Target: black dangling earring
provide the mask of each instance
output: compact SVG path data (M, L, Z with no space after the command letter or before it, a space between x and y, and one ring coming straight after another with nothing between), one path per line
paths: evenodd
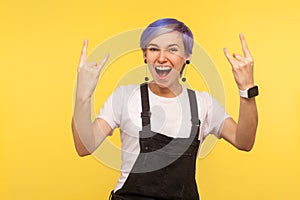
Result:
M145 81L148 82L149 81L147 68L149 67L146 65L146 72ZM147 64L147 60L145 59L144 58L144 63Z
M185 73L186 75L186 71L185 69L184 75L181 79L183 83L184 82L186 81ZM186 61L185 65L186 64L190 64L190 60L186 60ZM184 64L184 66L184 67L182 71L184 70L185 66ZM182 77L182 72L181 75Z

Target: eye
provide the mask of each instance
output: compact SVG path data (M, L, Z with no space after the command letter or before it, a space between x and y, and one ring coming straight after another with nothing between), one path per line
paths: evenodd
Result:
M158 51L159 51L159 49L154 47L151 47L147 49L150 51L155 51L153 52Z
M179 50L176 48L171 48L170 47L169 52L177 52Z

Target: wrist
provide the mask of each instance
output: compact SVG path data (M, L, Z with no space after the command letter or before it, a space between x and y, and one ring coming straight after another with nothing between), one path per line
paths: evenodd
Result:
M243 90L239 89L240 98L241 97L247 99L248 99L258 96L259 93L258 86L255 84L254 83L252 87L249 87Z
M253 82L255 81L250 81L247 83L241 84L237 84L238 88L238 89L244 91L242 90L246 90L255 86L257 85Z

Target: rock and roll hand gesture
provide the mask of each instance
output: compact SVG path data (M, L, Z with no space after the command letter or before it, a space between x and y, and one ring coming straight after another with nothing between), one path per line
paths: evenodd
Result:
M234 77L238 87L241 91L254 86L254 81L253 70L254 62L249 50L243 34L242 33L239 35L242 47L243 52L243 56L235 53L233 53L232 58L226 48L224 48L224 53L230 64L231 64Z
M80 61L78 67L77 89L76 98L78 98L82 100L85 100L91 97L97 85L99 76L101 71L101 70L107 61L109 57L109 53L106 54L101 62L97 63L95 62L91 62L87 63L86 58L87 60L87 51L88 41L87 38L84 42L83 47L81 52Z
M252 149L254 144L258 122L258 115L255 98L240 98L240 102L238 122L237 124L232 118L227 118L224 123L221 133L221 137L223 138L240 150L249 151ZM247 45L243 34L239 34L243 52L243 56L235 53L231 56L226 48L224 48L224 53L226 57L231 65L236 84L240 90L245 90L254 86L254 77L253 72L254 62Z

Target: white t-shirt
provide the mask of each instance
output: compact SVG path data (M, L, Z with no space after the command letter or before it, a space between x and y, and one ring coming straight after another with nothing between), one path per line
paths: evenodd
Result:
M120 128L122 147L122 156L121 175L115 188L115 191L121 188L126 180L137 158L140 151L139 140L139 133L142 129L141 111L142 112L140 89L140 85L129 85L125 86L119 86L112 95L111 94L101 109L97 118L102 118L110 125L112 129ZM151 113L151 130L174 138L185 138L189 137L191 130L191 121L190 106L187 89L184 86L181 94L173 98L167 98L156 95L148 88L150 109ZM199 139L201 143L208 134L213 134L219 138L220 130L225 119L229 116L221 105L210 95L206 92L201 92L195 91L196 95L198 110L198 115L201 122L200 128Z

